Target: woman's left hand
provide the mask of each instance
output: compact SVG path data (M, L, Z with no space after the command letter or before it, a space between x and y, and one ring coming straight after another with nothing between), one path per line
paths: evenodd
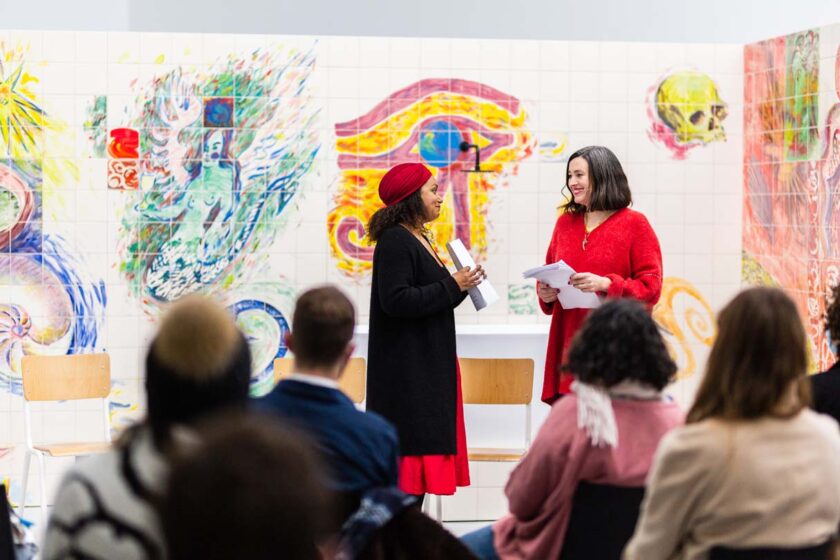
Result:
M608 278L596 275L592 273L584 272L572 275L569 282L572 286L579 289L584 292L606 292L611 284L611 280Z

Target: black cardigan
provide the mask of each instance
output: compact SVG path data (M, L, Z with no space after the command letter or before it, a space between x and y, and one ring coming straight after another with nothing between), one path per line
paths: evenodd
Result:
M836 420L840 423L840 361L838 361L828 370L810 377L812 392L812 407L815 411L832 416Z
M374 251L370 317L367 381L367 408L382 415L395 425L399 434L401 455L456 454L455 426L457 395L455 319L453 309L467 297L446 268L441 266L414 235L401 226L394 226L382 233Z

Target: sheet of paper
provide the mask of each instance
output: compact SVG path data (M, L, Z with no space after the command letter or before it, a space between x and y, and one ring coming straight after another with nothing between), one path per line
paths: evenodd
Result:
M496 291L487 279L483 279L476 287L468 289L468 293L476 310L480 310L498 301L499 297ZM453 262L458 270L468 266L472 269L476 266L475 262L463 243L460 239L456 239L447 243L448 251Z
M522 276L526 278L532 278L559 290L558 299L563 309L586 308L595 308L601 305L601 299L594 293L581 291L569 284L570 277L577 272L563 261L560 261L526 270Z

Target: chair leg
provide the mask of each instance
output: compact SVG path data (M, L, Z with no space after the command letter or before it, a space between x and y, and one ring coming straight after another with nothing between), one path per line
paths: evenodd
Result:
M26 450L23 469L23 478L22 485L23 493L19 505L18 516L23 519L25 511L28 483L31 454L30 450Z
M46 487L45 464L44 455L38 452L37 456L39 464L40 487L41 515L42 526L45 531L48 517Z

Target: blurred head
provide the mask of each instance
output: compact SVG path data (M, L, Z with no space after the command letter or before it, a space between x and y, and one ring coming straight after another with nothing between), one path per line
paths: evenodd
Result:
M294 355L296 369L302 372L313 369L342 371L354 349L352 342L355 326L355 310L352 303L342 291L333 286L323 286L305 291L297 300L293 317L291 333L287 334L286 343Z
M251 371L250 352L245 338L236 326L233 318L224 307L208 298L192 294L176 302L166 312L146 356L146 386L148 406L148 420L157 443L162 444L168 440L171 428L176 425L189 425L206 416L230 408L243 409L247 401Z
M590 211L614 211L630 206L633 201L626 176L619 161L612 151L602 146L590 146L578 150L570 156L567 164L566 187L570 192L570 200L563 206L564 212L579 213Z
M831 290L826 309L824 326L826 333L829 338L832 351L835 354L840 354L837 347L840 346L840 283Z
M161 520L169 549L169 560L247 558L257 560L272 560L276 558L318 559L316 544L323 535L321 523L329 514L328 498L324 490L322 468L304 435L278 424L273 418L254 416L224 416L199 429L199 444L183 448L173 456L167 491L161 503Z
M608 302L591 312L573 339L565 369L571 372L583 383L608 388L626 380L631 380L643 383L660 390L669 383L677 369L669 354L658 328L648 310L639 302L629 299L615 299Z
M806 377L808 354L805 330L794 302L782 291L776 288L760 287L746 290L737 295L718 315L718 332L707 362L706 371L687 419L688 422L696 422L709 418L719 418L731 420L760 418L766 416L792 416L810 403L810 392Z

